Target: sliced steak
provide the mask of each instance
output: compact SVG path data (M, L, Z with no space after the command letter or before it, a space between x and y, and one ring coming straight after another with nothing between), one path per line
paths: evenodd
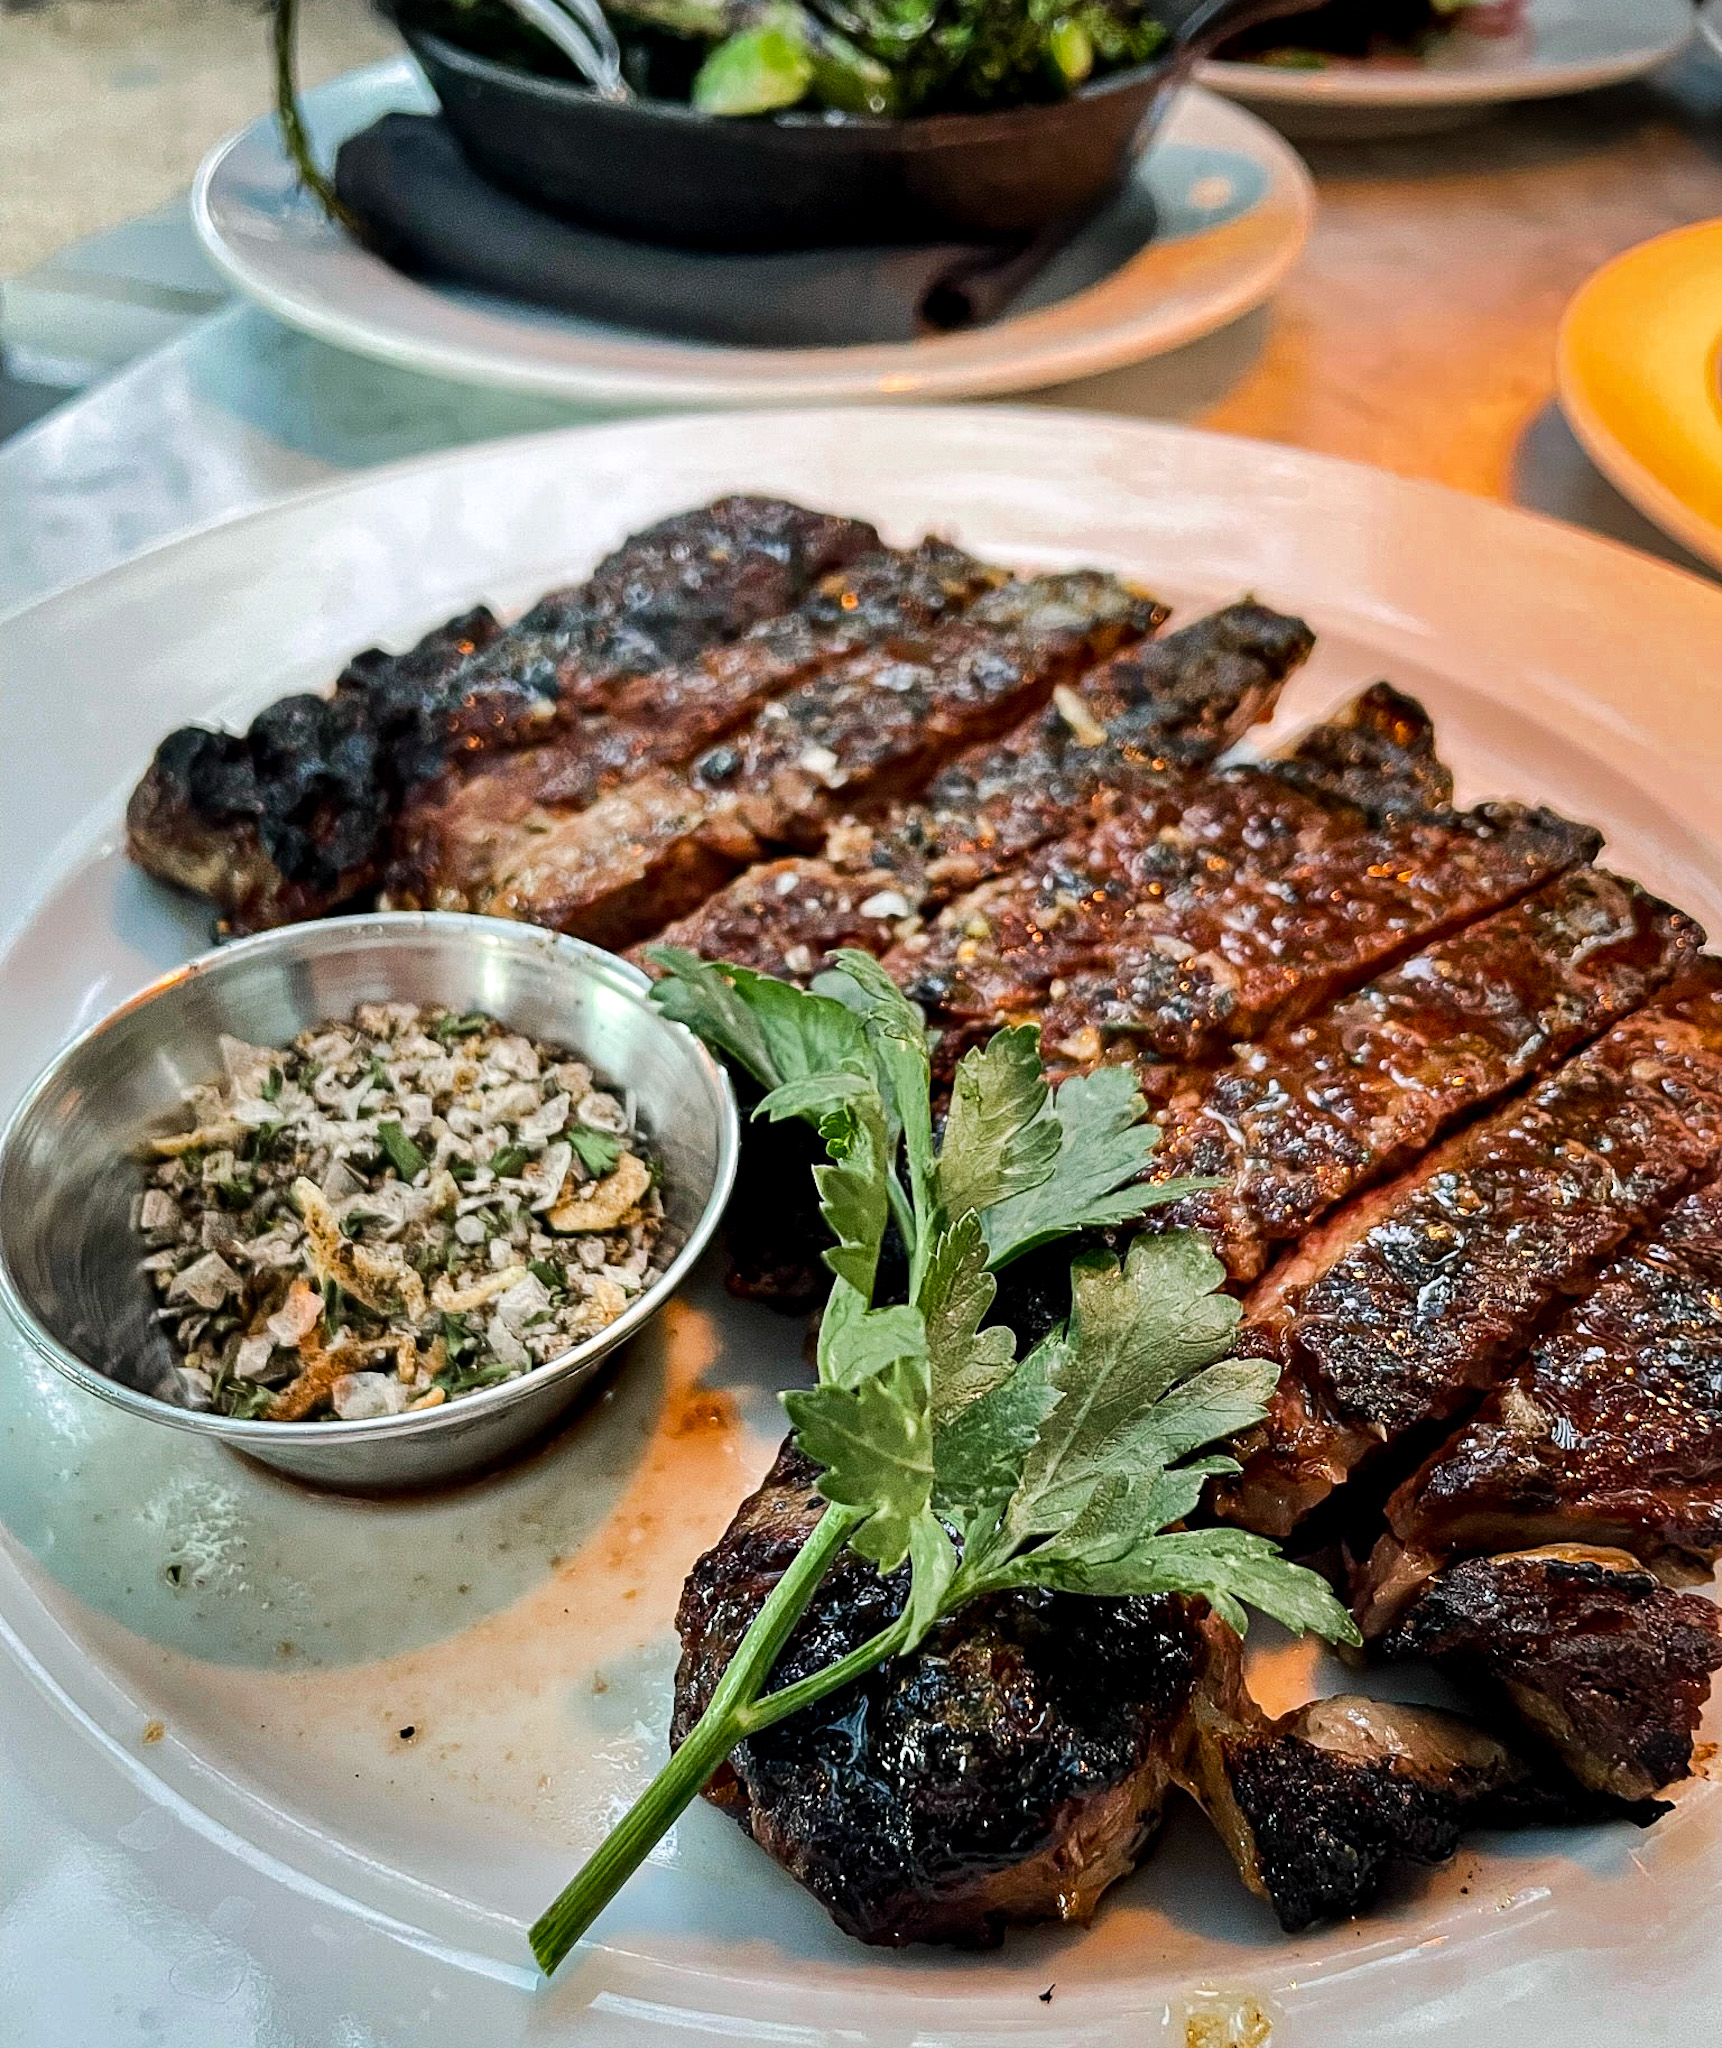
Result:
M804 985L827 963L827 955L838 948L855 948L878 956L888 949L911 909L894 876L886 872L854 874L816 856L796 856L751 866L689 914L629 951L631 959L650 970L649 950L658 946L681 947L705 959L747 967Z
M1584 1786L1622 1800L1643 1803L1688 1775L1711 1672L1722 1666L1722 1617L1709 1601L1667 1589L1621 1554L1554 1551L1472 1559L1450 1568L1431 1582L1383 1644L1388 1656L1424 1655L1462 1681L1500 1693ZM1650 1819L1666 1808L1642 1807L1639 1818Z
M1245 600L1116 656L1046 711L999 742L965 751L936 777L919 801L838 829L827 852L855 872L882 870L893 875L917 912L935 908L1072 830L1100 793L1205 767L1272 712L1286 678L1307 659L1314 637L1302 621Z
M366 651L343 672L333 702L305 693L280 700L259 713L243 736L184 726L166 737L127 805L127 845L130 858L153 876L211 901L227 930L246 932L315 917L376 881L386 840L390 791L396 786L395 752L417 752L425 707L444 704L474 651L494 641L501 630L491 612L481 606L437 628L403 655Z
M1056 703L1002 738L967 749L936 776L923 798L833 827L823 856L795 857L748 870L692 914L659 934L656 941L804 982L837 945L884 954L907 921L1069 828L1102 791L1195 767L1220 752L1257 719L1271 712L1283 679L1306 655L1312 639L1302 623L1247 602L1119 655L1059 691Z
M530 858L535 842L604 793L657 766L683 763L751 718L772 697L867 647L919 654L931 629L1007 579L942 541L928 540L912 551L874 550L820 580L792 609L672 664L600 683L588 674L561 694L554 733L539 744L500 754L460 757L409 796L396 822L387 885L390 901L400 906L469 910L483 901L501 875Z
M549 925L617 948L632 943L687 912L766 850L816 847L840 811L917 789L951 753L1018 720L1056 687L1153 625L1160 609L1109 577L1080 574L1023 580L987 593L961 618L937 629L913 659L882 647L854 655L768 703L747 726L698 757L685 772L650 772L536 838L520 862L501 872L480 909Z
M1619 1547L1670 1580L1706 1578L1722 1551L1722 1185L1714 1179L1689 1195L1604 1270L1594 1289L1566 1311L1463 1429L1398 1488L1386 1507L1387 1526L1355 1588L1365 1632L1378 1634L1423 1581L1453 1557L1493 1552L1511 1544L1564 1542Z
M1258 1279L1276 1248L1296 1240L1325 1213L1368 1184L1405 1168L1448 1128L1592 1039L1693 963L1704 938L1696 923L1619 877L1582 866L1507 908L1427 947L1323 1013L1242 1049L1234 1064L1183 1089L1165 1110L1153 1177L1217 1176L1220 1188L1149 1213L1151 1227L1205 1229L1236 1285Z
M264 711L243 737L184 728L165 739L128 809L128 850L145 870L214 901L228 929L250 930L318 915L379 880L391 820L407 791L440 771L447 760L524 744L554 728L566 698L570 707L617 679L734 636L795 600L815 579L879 543L871 526L771 500L733 498L661 523L622 545L580 587L551 595L505 632L483 607L447 624L402 657L371 650L356 657L339 678L332 703L312 696L288 698Z
M1339 1694L1310 1703L1273 1722L1201 1697L1195 1709L1195 1741L1179 1776L1221 1834L1246 1887L1270 1905L1285 1932L1296 1933L1319 1921L1357 1916L1369 1908L1393 1865L1435 1865L1451 1859L1469 1829L1589 1820L1614 1809L1458 1715Z
M1088 1919L1105 1888L1133 1868L1152 1836L1185 1743L1190 1703L1215 1665L1224 1689L1236 1668L1236 1639L1195 1604L1169 1597L1107 1600L1029 1592L985 1600L938 1627L920 1648L741 1744L706 1793L818 1898L844 1930L869 1943L995 1945L1010 1923ZM683 1643L671 1740L680 1742L708 1701L730 1655L823 1508L805 1462L790 1447L688 1579L677 1621ZM847 1553L825 1580L777 1665L773 1684L790 1683L853 1649L892 1620L905 1594L905 1572L885 1580Z
M933 1011L957 1050L1005 1022L1040 1019L1048 1048L1076 1064L1092 1064L1121 1042L1174 1061L1211 1060L1223 1046L1319 1008L1407 951L1498 908L1596 853L1599 835L1544 812L1497 804L1462 813L1425 807L1425 750L1379 744L1371 706L1392 698L1395 734L1414 723L1409 701L1377 689L1341 723L1332 746L1347 752L1367 739L1379 764L1372 810L1322 787L1322 733L1306 739L1295 777L1273 763L1121 794L1100 824L1039 851L1017 870L954 901L931 929L896 948L886 962L900 983Z
M1415 1443L1505 1376L1530 1343L1541 1315L1562 1296L1581 1292L1624 1240L1665 1211L1722 1157L1722 966L1706 961L1682 988L1628 1019L1515 1102L1445 1143L1400 1181L1361 1199L1315 1230L1264 1280L1249 1300L1240 1347L1281 1362L1281 1378L1268 1419L1246 1442L1244 1473L1218 1489L1217 1502L1226 1518L1280 1537L1363 1464Z

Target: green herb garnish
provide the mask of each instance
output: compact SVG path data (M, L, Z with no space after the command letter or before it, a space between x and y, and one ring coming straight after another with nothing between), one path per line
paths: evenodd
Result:
M516 1175L527 1162L530 1156L528 1148L518 1143L501 1147L488 1162L493 1173L498 1179Z
M1194 1511L1207 1477L1239 1469L1229 1456L1204 1450L1261 1420L1277 1379L1271 1362L1228 1357L1240 1305L1217 1291L1224 1273L1202 1236L1185 1230L1134 1240L1123 1260L1090 1252L1073 1262L1070 1317L1020 1360L1011 1330L989 1322L997 1269L1030 1249L1102 1224L1119 1224L1208 1182L1142 1182L1158 1138L1128 1069L1107 1070L1048 1089L1033 1029L1003 1031L959 1063L942 1144L934 1144L924 1021L870 956L845 951L809 993L753 972L661 948L654 998L767 1089L755 1116L812 1122L829 1156L813 1173L834 1244L825 1256L834 1280L818 1332L817 1386L783 1396L800 1449L822 1468L817 1487L829 1505L738 1646L704 1714L660 1774L530 1933L540 1967L551 1973L738 1742L917 1645L934 1623L981 1595L1020 1586L1106 1596L1171 1592L1201 1597L1242 1633L1248 1604L1301 1631L1357 1642L1354 1624L1321 1578L1286 1561L1268 1539L1231 1529L1172 1529ZM886 1574L909 1562L909 1595L897 1619L858 1650L793 1685L766 1691L778 1654L835 1558L847 1545ZM907 1300L874 1301L883 1237L894 1220L908 1252Z
M602 1178L615 1171L623 1149L622 1142L609 1134L584 1126L574 1126L567 1129L566 1136L586 1170L595 1177Z
M428 1168L429 1159L405 1132L398 1120L386 1119L378 1122L377 1135L381 1147L404 1181L411 1183Z

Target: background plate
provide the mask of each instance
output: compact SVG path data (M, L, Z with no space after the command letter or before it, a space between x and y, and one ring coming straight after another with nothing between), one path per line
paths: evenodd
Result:
M1100 284L993 325L907 344L793 350L741 349L651 337L410 280L338 233L298 188L269 117L218 146L201 168L192 196L194 222L211 257L236 286L283 320L324 340L402 367L478 384L631 407L722 406L970 396L1048 385L1159 354L1220 327L1268 298L1301 253L1313 216L1313 191L1302 162L1253 115L1188 89L1174 103L1156 147L1137 171L1154 189L1164 232ZM417 67L405 58L353 73L306 97L307 114L321 156L387 110L434 105ZM1057 296L1059 266L1054 262L1026 295L1030 304Z
M1525 30L1508 38L1458 32L1442 41L1428 61L1404 64L1336 62L1326 68L1305 70L1244 63L1206 63L1197 73L1204 84L1247 105L1268 111L1278 126L1304 139L1340 139L1425 131L1455 117L1469 118L1497 103L1593 89L1640 76L1679 50L1694 32L1691 0L1529 0Z
M1187 1817L1087 1932L1032 1931L990 1957L862 1950L715 1812L691 1812L552 1990L534 1990L522 1928L648 1771L662 1741L678 1578L770 1456L776 1389L797 1373L798 1329L729 1304L707 1284L623 1360L598 1402L537 1457L479 1486L383 1505L306 1492L78 1394L0 1335L0 1998L9 2046L276 2048L684 2043L693 2035L810 2048L1131 2042L1293 2048L1510 2048L1531 2022L1575 2048L1704 2038L1722 1986L1712 1921L1722 1890L1722 1809L1703 1783L1650 1835L1610 1828L1479 1842L1446 1871L1404 1881L1372 1920L1287 1941L1238 1887L1204 1826ZM1384 671L1428 700L1465 792L1542 797L1607 827L1612 859L1716 924L1722 901L1714 791L1722 766L1722 593L1633 554L1485 503L1288 450L1080 414L990 410L788 414L630 424L479 448L365 478L167 547L0 623L7 747L0 759L0 1108L76 1026L203 942L203 919L127 869L117 849L123 793L166 728L192 715L241 715L287 688L322 685L357 645L394 642L481 594L514 605L582 570L632 527L730 488L774 490L874 517L899 541L930 527L1018 564L1096 562L1136 572L1186 608L1250 591L1307 613L1323 637L1280 722L1299 724ZM1299 1650L1260 1645L1255 1680L1271 1708L1333 1681Z
M1622 254L1598 272L1575 296L1564 317L1556 350L1559 399L1573 430L1599 468L1644 514L1703 558L1722 569L1722 220L1669 232Z

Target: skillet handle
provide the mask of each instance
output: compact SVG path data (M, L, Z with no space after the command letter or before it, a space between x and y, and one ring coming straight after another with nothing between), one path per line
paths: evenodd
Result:
M1236 33L1272 19L1311 10L1314 0L1157 0L1153 12L1171 30L1174 50L1182 57L1201 55Z

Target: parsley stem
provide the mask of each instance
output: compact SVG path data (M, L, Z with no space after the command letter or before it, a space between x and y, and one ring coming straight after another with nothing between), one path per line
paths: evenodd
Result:
M855 1510L831 1506L826 1511L772 1591L737 1648L699 1721L626 1815L529 1932L532 1950L546 1976L554 1971L739 1741L750 1731L748 1714L788 1637L860 1516Z
M898 1653L907 1637L907 1614L844 1657L799 1681L761 1698L741 1711L745 1734L755 1733L818 1701Z

